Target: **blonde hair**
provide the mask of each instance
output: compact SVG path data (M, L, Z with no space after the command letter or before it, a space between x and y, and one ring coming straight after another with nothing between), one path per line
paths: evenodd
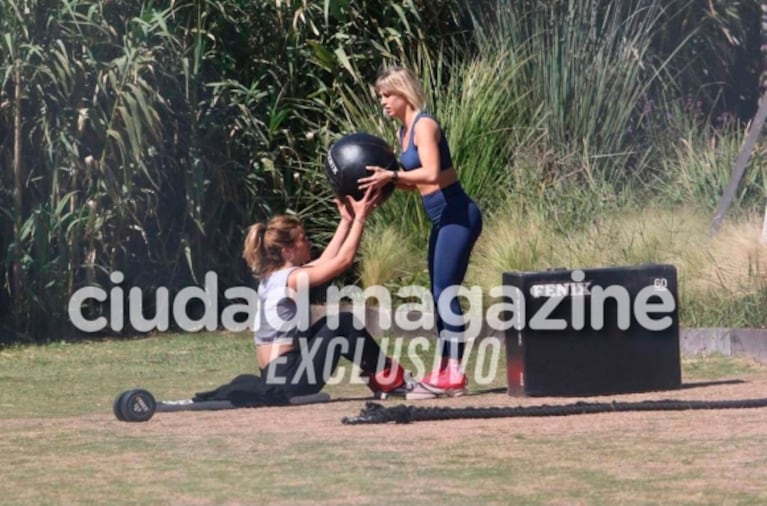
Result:
M250 226L246 235L242 257L256 277L261 278L269 274L285 263L282 254L282 249L292 247L303 229L302 221L293 215L276 215L266 223L258 223Z
M398 66L392 66L382 71L378 76L375 83L375 91L380 94L385 92L401 94L418 113L426 107L426 96L424 90L412 71L406 68Z

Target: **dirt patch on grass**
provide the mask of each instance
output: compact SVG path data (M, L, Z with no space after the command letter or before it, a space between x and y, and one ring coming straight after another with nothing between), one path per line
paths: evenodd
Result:
M469 419L395 424L347 426L340 419L358 414L366 399L341 400L331 402L313 405L204 412L159 413L147 423L121 423L110 412L82 417L0 420L0 459L6 472L3 486L16 503L105 503L133 502L191 504L313 503L355 504L380 502L382 495L398 501L460 503L470 500L486 503L512 502L562 504L658 502L663 503L760 502L766 498L763 485L767 478L767 408L661 412L637 412L534 418ZM679 390L582 398L511 397L502 392L408 403L416 406L465 407L556 405L582 400L593 402L656 400L660 399L719 400L762 398L767 394L767 370L762 368L737 377L714 380L690 380ZM396 399L381 402L393 407L405 401ZM40 462L45 462L46 473L40 473ZM355 394L365 396L364 386Z
M327 440L361 436L374 440L379 437L388 439L395 430L399 441L425 441L450 440L460 433L480 436L486 433L496 435L508 430L517 431L528 436L566 433L571 434L602 433L607 430L628 430L637 423L664 428L677 436L730 434L734 427L724 423L705 423L708 419L744 418L737 428L739 434L762 433L767 430L767 424L752 423L751 413L762 417L767 410L749 409L700 411L619 413L536 418L468 419L395 424L347 426L340 423L343 416L356 416L368 400L389 407L405 404L412 406L462 408L467 407L503 407L571 404L578 401L607 403L613 401L633 402L668 399L705 401L767 398L767 370L749 375L748 379L700 380L686 382L681 389L657 392L568 398L558 397L514 397L494 389L493 393L473 394L458 398L415 401L393 398L382 402L365 398L363 389L359 396L345 399L336 397L330 402L303 406L250 408L237 410L158 413L147 423L118 423L111 413L79 417L50 419L32 418L0 420L0 430L13 432L20 431L31 437L42 437L61 430L90 430L97 428L132 435L180 435L190 440L226 437L256 431L260 434L289 435ZM691 417L701 421L702 425L691 423Z

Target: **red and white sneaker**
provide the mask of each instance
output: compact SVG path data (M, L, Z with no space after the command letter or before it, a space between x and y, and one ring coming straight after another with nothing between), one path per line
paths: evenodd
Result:
M383 370L375 373L371 373L363 372L360 376L368 378L368 386L376 399L384 400L391 396L404 396L415 387L415 383L407 372L396 362L392 362L389 368Z
M466 376L461 369L459 364L450 362L429 374L416 384L405 396L407 400L421 400L434 398L440 396L457 397L465 394L468 381Z

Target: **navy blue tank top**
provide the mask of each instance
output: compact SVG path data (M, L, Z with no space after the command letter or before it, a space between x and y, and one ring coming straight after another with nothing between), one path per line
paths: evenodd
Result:
M417 114L414 120L410 131L408 148L401 153L401 165L403 170L412 170L421 167L421 163L418 152L418 149L414 141L414 134L416 122L422 117L426 117L435 118L422 112ZM440 170L446 170L452 167L452 161L447 139L440 127L439 153L440 161ZM404 137L404 126L399 132L400 147L402 148Z

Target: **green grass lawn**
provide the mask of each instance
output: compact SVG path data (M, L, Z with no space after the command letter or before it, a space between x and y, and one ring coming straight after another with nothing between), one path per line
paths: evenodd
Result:
M341 425L342 416L356 415L364 405L365 386L346 382L327 387L335 402L308 406L261 408L214 412L159 413L146 424L117 422L112 413L112 400L119 391L141 385L163 399L183 398L226 382L239 373L256 371L250 334L170 334L146 339L7 348L0 351L0 504L380 504L387 501L416 504L759 504L767 502L767 430L762 409L657 413L647 412L528 419L516 418L354 426ZM684 380L691 388L674 391L610 397L632 400L656 398L747 398L764 396L767 367L751 361L715 356L682 360ZM511 398L502 391L458 399L425 401L425 406L522 405L571 402L575 399ZM495 379L486 385L471 384L471 394L506 385L502 356ZM398 405L402 400L388 400L385 405Z

